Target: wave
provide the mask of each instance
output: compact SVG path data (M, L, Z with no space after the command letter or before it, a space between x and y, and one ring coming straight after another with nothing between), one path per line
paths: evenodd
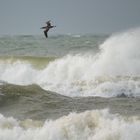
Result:
M43 90L42 88L37 85L32 85L22 86L3 83L5 84L1 85L0 86L0 111L3 115L8 116L12 116L19 119L35 119L40 120L51 119L56 119L62 116L69 114L69 113L74 111L78 112L82 112L86 110L96 109L100 109L109 108L111 112L129 116L135 115L138 116L140 115L139 98L129 98L127 97L123 94L118 97L109 98L95 97L84 97L72 98L55 93L55 92Z
M63 140L67 139L71 140L75 140L79 139L84 140L88 139L101 140L113 139L116 140L139 140L140 136L140 122L139 118L133 117L124 117L116 114L112 114L107 110L91 110L93 111L88 111L80 113L71 113L68 115L55 120L46 120L45 122L30 120L31 119L20 121L15 119L11 117L7 118L2 115L0 115L0 139L7 140L28 140L26 139L35 140L44 140L45 137L48 140Z
M31 65L31 62L28 63L20 61L15 61L14 63L0 62L0 80L10 83L24 85L32 84L34 83L40 86L44 89L54 91L61 94L68 96L96 96L109 97L122 95L131 96L136 96L134 97L140 96L140 62L139 64L140 56L140 47L139 49L140 41L139 37L140 35L140 29L132 30L114 35L107 39L104 43L100 45L100 52L95 55L68 55L61 58L58 58L51 61L41 69L38 70ZM39 63L43 62L39 59Z
M17 63L17 62L22 63L26 63L31 65L36 68L43 68L50 62L56 59L56 57L43 57L29 56L0 56L0 64L5 64L9 65L7 64L11 65Z
M51 119L55 119L68 113L75 109L74 103L75 101L71 98L64 96L58 94L54 92L44 90L38 86L36 85L21 86L3 83L5 84L1 85L0 86L0 112L5 115L8 116L12 116L22 120L28 118L32 119L43 120L51 118Z

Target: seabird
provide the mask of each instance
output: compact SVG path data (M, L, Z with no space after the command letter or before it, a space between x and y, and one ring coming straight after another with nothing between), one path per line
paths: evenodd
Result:
M45 29L44 32L45 37L48 38L48 32L50 28L56 27L57 26L52 26L50 22L52 22L50 20L46 22L47 26L41 27L41 29Z

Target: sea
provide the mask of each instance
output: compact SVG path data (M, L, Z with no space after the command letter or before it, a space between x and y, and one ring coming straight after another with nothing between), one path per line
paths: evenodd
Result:
M108 35L102 34L96 35L92 34L76 35L50 35L47 39L42 35L6 35L0 36L0 140L140 140L140 28L136 28L125 31L115 33Z

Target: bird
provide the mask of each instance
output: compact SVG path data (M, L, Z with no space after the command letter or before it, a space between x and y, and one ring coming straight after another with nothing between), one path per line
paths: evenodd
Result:
M50 20L46 22L47 26L41 27L41 29L45 29L44 32L45 37L48 38L48 31L52 28L56 27L57 26L52 26L51 24L51 20Z

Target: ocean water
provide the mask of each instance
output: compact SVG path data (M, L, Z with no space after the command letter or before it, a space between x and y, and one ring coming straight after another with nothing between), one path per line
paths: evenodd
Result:
M0 140L139 140L140 138L140 53L140 28L130 30L110 35L61 35L51 36L47 39L43 36L31 36L27 35L13 36L1 36L0 39Z

